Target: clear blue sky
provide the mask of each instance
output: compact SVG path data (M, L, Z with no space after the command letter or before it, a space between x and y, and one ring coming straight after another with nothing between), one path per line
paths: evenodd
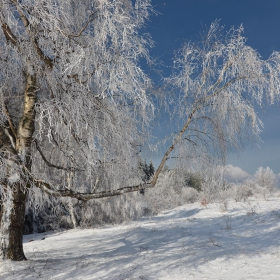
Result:
M257 50L263 58L267 58L273 51L280 51L280 0L173 0L152 0L153 8L161 14L156 16L152 16L150 21L147 25L147 31L151 34L156 46L151 51L152 56L158 57L167 65L171 66L174 51L181 47L184 42L190 40L194 41L199 39L199 33L203 28L207 27L216 19L220 19L226 30L233 26L243 25L245 29L245 37L248 38L247 44ZM259 166L268 166L272 168L276 174L280 172L280 101L279 104L273 107L265 108L262 112L259 108L261 118L264 123L265 127L261 136L263 141L253 148L248 147L243 151L239 157L231 154L227 162L240 167L249 173L254 173ZM168 75L168 68L163 71Z

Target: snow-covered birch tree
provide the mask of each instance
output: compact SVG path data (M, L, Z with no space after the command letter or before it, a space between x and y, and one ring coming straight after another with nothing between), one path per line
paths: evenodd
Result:
M139 66L139 58L149 59L148 49L152 43L149 36L140 31L151 8L149 0L113 0L83 0L79 1L67 0L60 1L46 0L42 1L26 0L0 0L0 59L1 63L0 78L0 170L1 222L0 253L3 259L25 260L22 244L22 240L26 195L30 192L44 191L53 196L67 196L83 200L113 195L112 190L133 183L138 162L136 157L138 146L144 138L141 130L149 120L153 113L153 106L146 93L150 85L150 80Z

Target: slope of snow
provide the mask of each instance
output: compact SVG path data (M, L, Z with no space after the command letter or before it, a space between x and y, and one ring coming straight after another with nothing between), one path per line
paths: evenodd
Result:
M246 280L253 279L280 280L280 198L274 198L267 201L252 200L242 203L230 202L227 213L220 212L220 204L210 204L205 208L198 203L186 205L170 211L165 211L160 215L123 225L102 227L97 229L77 229L61 232L29 235L24 237L24 248L28 261L19 263L6 261L0 263L0 279L80 279L113 280L136 279L146 280L159 279L222 279Z

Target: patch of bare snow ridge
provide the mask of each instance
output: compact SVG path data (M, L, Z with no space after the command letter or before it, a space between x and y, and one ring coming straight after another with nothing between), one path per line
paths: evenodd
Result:
M24 248L28 261L24 262L18 262L2 261L0 267L0 279L57 279L64 280L68 279L99 280L143 279L147 280L162 279L208 279L223 280L260 279L279 280L280 270L280 200L277 196L266 201L251 199L244 203L231 201L228 208L228 212L221 212L219 204L209 204L205 208L199 203L190 204L168 211L164 211L160 215L117 226L106 226L96 229L75 229L67 231L51 233L28 235L24 237Z

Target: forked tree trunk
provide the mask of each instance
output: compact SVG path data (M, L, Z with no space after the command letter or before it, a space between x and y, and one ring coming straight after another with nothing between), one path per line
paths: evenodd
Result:
M25 208L26 194L22 190L20 184L16 183L14 185L7 187L6 192L6 196L4 199L2 196L1 210L0 239L1 244L0 253L2 259L8 259L18 261L26 260L23 250L23 234L24 228Z

